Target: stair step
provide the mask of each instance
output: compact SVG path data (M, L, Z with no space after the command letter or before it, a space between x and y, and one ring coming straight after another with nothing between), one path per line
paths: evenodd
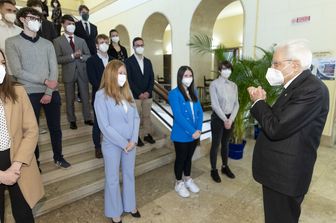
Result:
M44 185L46 185L78 175L83 173L103 166L103 159L96 159L95 154L93 149L89 150L85 150L76 154L71 156L65 156L65 158L72 166L67 169L63 169L56 166L53 160L47 162L41 163L41 167L43 180ZM137 156L147 152L152 150L155 148L162 148L166 143L166 138L162 138L157 140L156 144L145 144L145 146L137 149ZM52 157L52 154L49 155Z
M68 129L69 127L69 123L67 119L67 116L65 112L62 112L60 122L61 120L61 126L67 126ZM76 110L75 115L77 120L77 124L85 122L84 121L84 120L81 109L77 111ZM40 119L40 123L39 124L40 128L44 128L47 129L47 124L46 119L45 117L41 115ZM92 114L92 120L93 118L93 112Z
M92 130L92 126L81 124L83 123L78 123L78 129L74 130L68 128L66 129L62 129L62 141L73 138L85 136L91 137ZM40 134L39 137L39 145L47 144L50 143L50 138L49 133L45 133L47 134Z
M102 165L101 167L80 174L45 186L46 195L36 206L34 209L34 215L38 216L56 209L60 207L95 193L104 189L104 168ZM144 152L141 154L137 154L135 171L135 175L138 176L140 175L167 164L173 161L174 157L174 153L172 149L164 148L156 148L149 151Z

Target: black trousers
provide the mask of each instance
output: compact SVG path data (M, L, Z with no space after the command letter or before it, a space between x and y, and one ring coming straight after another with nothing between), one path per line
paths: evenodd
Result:
M53 153L54 155L53 157L55 161L57 161L63 158L62 151L62 133L60 123L60 118L61 114L60 110L61 106L61 102L60 95L58 91L53 91L51 102L48 104L41 104L40 101L44 94L45 93L33 93L28 95L32 105L37 121L39 124L40 111L43 106L45 114L50 135ZM39 149L38 144L35 150L35 154L38 164L39 154Z
M213 170L217 169L216 164L217 166L217 159L218 149L221 143L221 153L222 163L223 165L227 165L228 161L228 147L230 139L233 129L233 125L232 123L231 129L225 129L223 120L219 118L219 117L214 111L211 116L211 124L212 142L210 152L210 159L211 167ZM227 115L228 119L231 115Z
M5 206L4 204L5 199L4 195L5 189L8 189L11 202L12 213L16 223L32 223L34 222L34 218L32 212L32 210L24 198L20 189L17 183L13 184L15 185L8 186L4 184L0 184L0 213L1 223L5 222L4 221ZM7 170L11 165L10 158L10 149L3 151L0 152L0 170L3 171Z
M298 223L301 211L301 204L304 198L304 195L300 196L294 197L289 196L273 190L263 185L263 199L264 205L265 223Z
M176 157L175 162L174 169L176 180L182 180L182 174L184 174L184 176L190 176L191 174L192 157L196 148L197 144L197 140L190 142L174 142Z

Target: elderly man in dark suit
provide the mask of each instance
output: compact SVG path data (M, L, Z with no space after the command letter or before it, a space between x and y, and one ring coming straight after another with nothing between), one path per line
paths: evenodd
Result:
M295 40L277 47L273 56L272 68L268 70L266 77L271 86L283 85L284 89L274 105L270 106L265 102L266 92L260 87L256 88L252 87L247 88L251 99L254 103L251 109L251 113L260 124L262 128L262 132L256 142L254 150L252 167L254 179L263 185L263 195L265 219L265 223L291 223L298 222L300 215L302 202L310 184L321 136L326 120L329 108L329 95L328 90L324 83L314 76L309 69L312 61L312 54L303 41Z

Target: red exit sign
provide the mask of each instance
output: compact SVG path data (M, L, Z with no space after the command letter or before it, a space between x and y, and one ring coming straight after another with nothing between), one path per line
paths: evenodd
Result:
M294 18L292 20L292 23L306 23L310 21L311 17L309 16L304 16L300 17Z

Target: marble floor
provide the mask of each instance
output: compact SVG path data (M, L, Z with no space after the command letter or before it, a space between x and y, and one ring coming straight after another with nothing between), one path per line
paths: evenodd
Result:
M194 162L192 173L196 183L200 186L201 190L199 194L193 194L190 198L182 199L174 192L173 188L174 180L172 163L138 177L136 180L137 203L143 218L135 219L128 214L124 215L122 219L124 223L140 223L144 222L149 223L204 223L202 222L221 223L227 222L232 223L261 223L264 221L263 216L263 212L261 188L252 178L251 173L251 160L254 141L249 139L242 160L230 160L229 163L231 168L236 175L236 179L232 180L223 176L220 184L212 182L209 175L209 157L204 157ZM300 222L305 223L327 223L336 222L336 148L320 147L310 190L305 199L302 206L302 213ZM36 219L36 223L44 223L48 222L59 223L74 223L78 222L85 223L111 222L104 216L103 205L103 191L95 194L49 213Z

